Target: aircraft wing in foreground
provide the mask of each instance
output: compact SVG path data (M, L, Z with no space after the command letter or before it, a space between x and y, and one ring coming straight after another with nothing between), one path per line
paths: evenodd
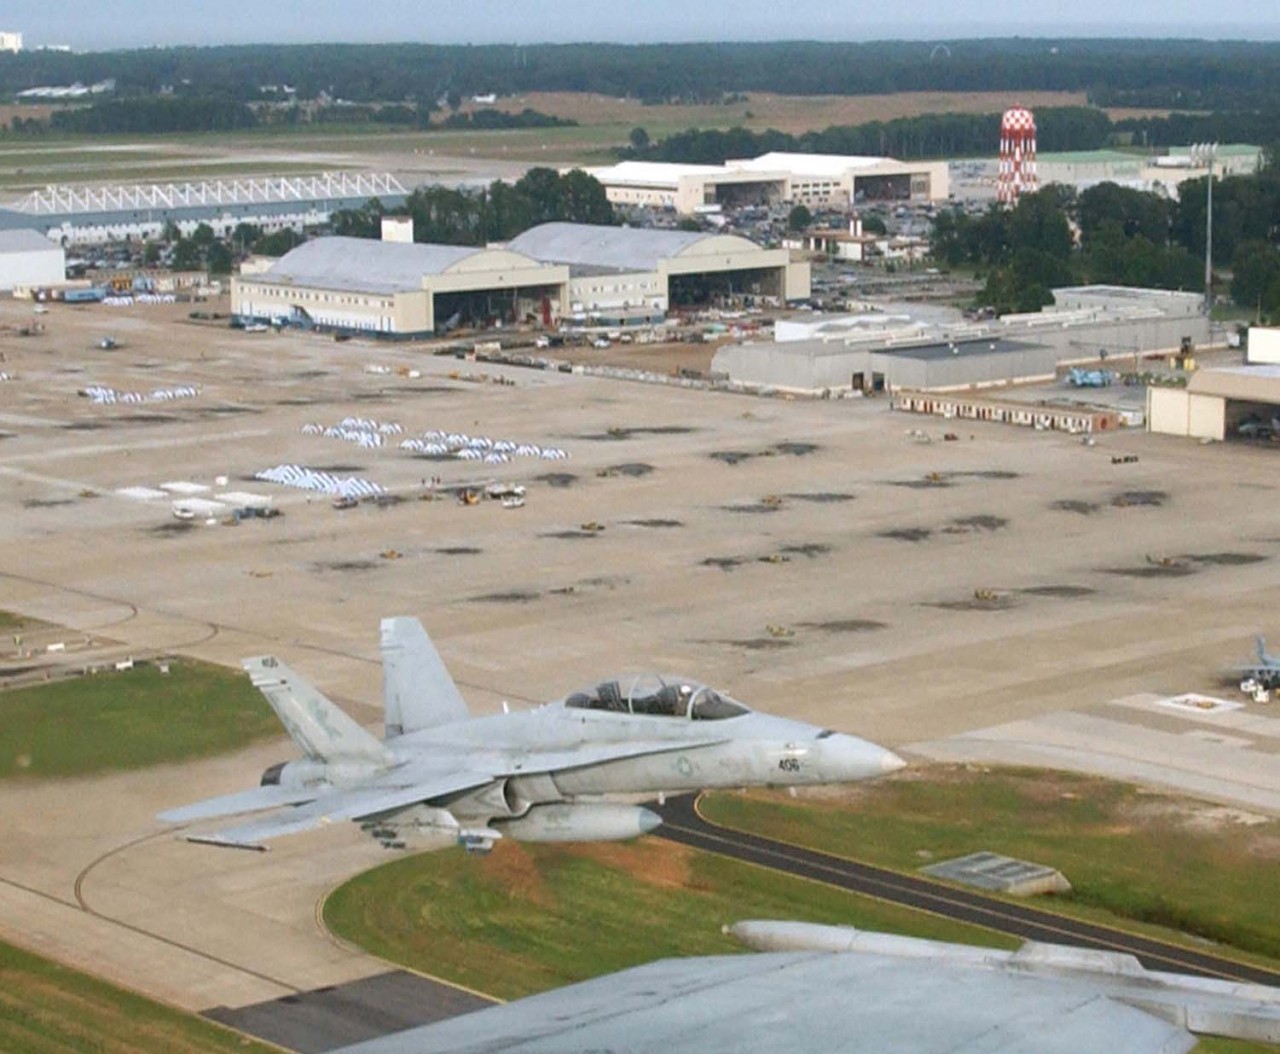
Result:
M630 839L659 825L658 815L633 803L663 794L718 787L846 782L879 776L903 767L897 755L865 740L754 711L730 697L687 678L650 675L610 678L534 710L473 717L419 621L393 617L382 621L385 733L380 741L273 656L245 660L244 665L304 756L267 769L257 787L162 813L161 821L186 824L263 812L220 830L186 832L189 841L262 850L271 839L344 821L359 821L386 845L403 849L411 838L449 835L471 850L486 851L503 835L530 842Z
M761 954L665 960L353 1046L333 1054L593 1054L604 1051L662 1051L666 1054L775 1054L784 1050L817 1054L1078 1054L1087 1050L1114 1054L1184 1054L1196 1045L1194 1033L1273 1042L1280 1038L1280 991L1266 987L1144 970L1131 956L1028 942L1015 953L843 928L781 922L743 922L730 931Z

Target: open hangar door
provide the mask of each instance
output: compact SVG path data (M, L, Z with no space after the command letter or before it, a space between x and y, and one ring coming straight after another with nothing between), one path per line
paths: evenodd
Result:
M1233 399L1223 399L1224 439L1254 442L1261 440L1280 444L1280 405L1270 402Z
M560 304L560 286L527 286L438 293L434 294L434 315L437 331L452 329L461 326L470 328L487 326L497 322L505 324L528 324L536 326L550 326L559 314Z
M772 298L780 301L784 298L785 278L782 268L750 268L671 275L668 280L669 302L671 308L709 306L735 306L754 303L757 298Z

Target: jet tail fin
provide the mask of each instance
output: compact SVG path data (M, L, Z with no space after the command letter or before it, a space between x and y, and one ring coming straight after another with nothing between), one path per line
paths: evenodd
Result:
M243 660L242 665L250 675L252 682L264 695L296 744L313 760L356 759L385 763L390 759L380 742L332 702L273 656L264 656Z
M470 714L467 706L423 626L415 617L384 618L381 623L381 646L384 679L385 735L389 738L465 719Z
M1275 665L1280 665L1280 658L1271 656L1267 653L1264 635L1258 634L1255 638L1258 663L1264 666Z

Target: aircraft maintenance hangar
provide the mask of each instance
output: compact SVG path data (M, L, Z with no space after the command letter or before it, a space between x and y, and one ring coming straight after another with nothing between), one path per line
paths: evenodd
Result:
M946 162L905 162L883 157L807 154L772 152L753 159L734 160L715 166L627 160L611 167L590 170L592 175L604 186L609 200L616 204L669 208L681 214L691 214L706 205L768 205L787 202L822 208L845 208L865 202L943 202L949 197L949 168Z
M805 299L810 293L808 264L792 262L788 250L767 250L740 236L558 223L536 226L506 244L479 248L331 237L306 242L258 273L243 273L232 280L232 314L240 320L278 322L337 331L362 332L402 338L430 335L453 324L533 320L549 327L565 316L596 317L609 322L644 321L660 317L671 307L729 298Z
M1256 422L1265 427L1265 434L1274 435L1273 421L1280 419L1280 364L1263 364L1202 368L1193 374L1185 388L1149 387L1147 394L1147 418L1151 432L1220 441L1241 433L1240 426L1246 422Z

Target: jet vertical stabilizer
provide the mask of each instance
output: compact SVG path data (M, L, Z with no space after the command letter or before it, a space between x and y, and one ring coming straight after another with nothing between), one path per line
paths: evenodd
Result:
M244 660L242 665L250 675L252 682L264 695L292 738L309 759L326 762L337 760L361 760L384 764L391 759L380 743L333 703L273 656L265 656Z
M467 719L470 715L467 706L423 626L415 617L384 618L381 623L381 649L383 662L385 716L385 736L389 738Z

